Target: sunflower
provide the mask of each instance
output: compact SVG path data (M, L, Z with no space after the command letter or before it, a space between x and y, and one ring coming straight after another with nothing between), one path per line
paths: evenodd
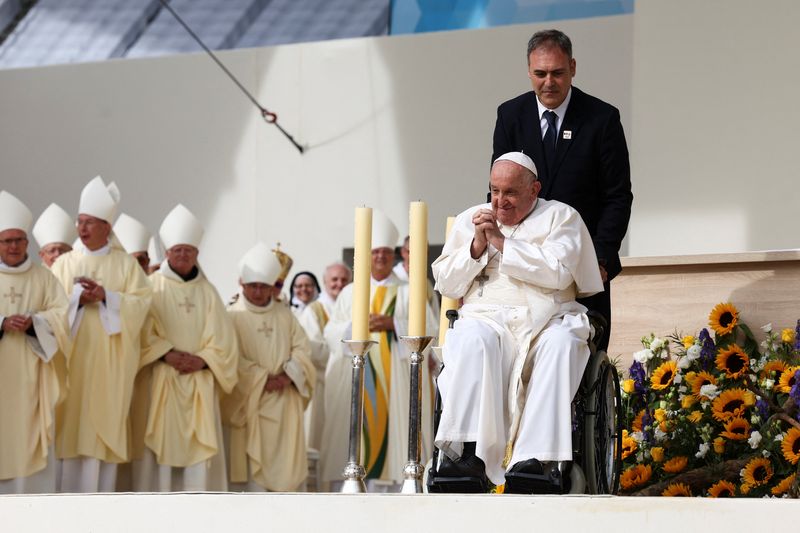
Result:
M722 480L709 487L708 492L708 496L714 498L731 497L735 497L735 485L727 480Z
M784 458L793 465L796 465L800 459L800 429L795 428L793 427L788 430L782 441L781 447Z
M651 377L651 385L653 390L663 390L672 384L675 375L677 371L677 364L673 361L666 361L656 368Z
M720 435L730 440L745 440L749 438L750 432L750 425L748 421L742 418L733 418L724 424L725 430Z
M784 370L781 374L778 386L778 392L789 393L792 387L796 383L795 377L795 373L800 370L800 366L790 366Z
M688 485L681 483L670 483L667 487L661 494L661 496L672 497L691 497L692 495L690 488Z
M742 483L740 487L740 493L743 495L747 495L750 491L752 488L752 486L746 483Z
M746 391L741 388L733 388L724 391L716 398L712 401L712 413L714 418L720 421L730 420L732 418L739 417L743 415L746 409Z
M625 490L631 490L647 483L652 475L652 467L648 465L637 464L625 470L620 477L620 485Z
M780 482L770 490L773 495L781 495L789 491L795 481L796 477L796 473L794 473L780 481Z
M756 487L765 484L771 479L773 472L769 459L761 457L755 457L748 462L744 468L743 479L746 484L751 487Z
M687 417L687 419L691 422L695 424L698 424L702 419L703 415L702 411L696 410L690 413Z
M737 379L746 373L749 366L749 358L738 344L731 344L725 348L721 348L718 353L716 359L716 368L724 372L728 378Z
M628 434L627 430L623 430L622 441L622 457L623 461L637 450L638 446L637 442Z
M772 360L767 362L766 362L760 374L760 377L770 377L772 372L776 372L779 377L787 367L786 363L780 360Z
M734 305L730 303L720 303L713 308L709 316L709 324L714 331L720 336L728 334L732 332L738 321L738 311Z
M688 463L688 458L685 456L677 456L670 459L664 463L663 468L664 472L671 473L671 474L678 473L684 470Z
M696 397L692 395L686 395L681 398L681 407L684 409L688 409L691 407L698 401Z
M717 381L715 377L710 373L705 371L701 371L695 375L693 380L691 381L691 385L692 391L695 397L699 399L710 399L705 396L701 394L701 387L705 385L716 385Z
M642 432L642 422L645 412L643 408L636 416L632 422L631 427L634 432Z

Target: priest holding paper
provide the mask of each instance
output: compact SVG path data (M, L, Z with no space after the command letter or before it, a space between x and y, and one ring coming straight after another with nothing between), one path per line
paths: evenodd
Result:
M159 233L166 250L166 260L158 271L151 275L153 299L142 355L143 372L150 372L149 403L144 440L146 447L143 459L134 466L134 483L136 490L181 491L228 490L219 402L221 392L230 393L237 381L237 354L235 334L220 297L199 267L197 259L204 230L197 218L184 206L179 203L164 219ZM136 408L142 407L139 399Z
M82 246L60 257L51 269L69 295L68 319L73 341L70 351L66 355L69 362L69 388L58 426L56 446L57 456L63 460L61 492L107 492L115 489L117 464L130 460L128 418L134 380L138 368L140 355L140 331L150 305L151 289L147 279L136 261L123 251L110 245L111 230L119 200L117 187L107 187L100 177L95 177L82 191L79 208L78 231Z
M266 245L259 243L244 255L239 265L242 296L228 308L237 336L239 351L239 380L231 396L224 401L227 421L230 425L230 477L232 490L263 491L304 491L308 468L304 422L304 411L311 399L316 379L308 338L290 308L273 299L273 288L282 267L278 259Z
M0 389L2 396L0 403L0 494L17 493L51 493L56 491L56 461L53 447L55 430L55 408L66 392L65 369L63 350L69 346L67 322L67 300L62 287L48 269L32 262L27 252L32 214L22 202L6 191L0 191Z
M374 210L372 217L372 247L368 334L376 343L368 354L365 372L365 385L363 447L368 491L396 490L402 479L408 452L409 366L409 352L397 339L409 334L409 286L393 275L394 251L399 236L396 227L382 211ZM342 289L324 333L330 350L330 358L326 372L325 417L321 455L323 484L331 483L331 490L337 490L348 455L348 435L350 419L351 355L343 350L342 340L357 339L351 320L353 304L353 283ZM423 441L430 449L431 399L428 372L425 368L423 376ZM429 336L435 334L437 319L427 304L420 322ZM423 463L430 454L426 448L423 453Z
M492 165L490 181L492 203L472 207L459 215L442 253L432 266L438 290L445 296L465 301L454 329L448 332L443 352L445 367L438 380L443 400L443 411L435 442L444 453L438 475L484 477L497 485L505 483L507 492L517 492L504 470L541 474L546 462L572 460L571 404L589 357L588 338L591 331L585 308L574 300L604 290L591 238L578 212L565 204L538 198L540 186L534 161L520 152L502 154Z

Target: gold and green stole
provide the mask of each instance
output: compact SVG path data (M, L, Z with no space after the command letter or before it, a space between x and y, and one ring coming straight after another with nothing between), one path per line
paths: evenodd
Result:
M370 351L365 363L364 429L363 429L366 478L379 478L384 470L388 447L388 436L389 404L392 364L391 346L395 338L394 331L384 331L371 333L372 340L379 342ZM370 310L372 314L394 315L397 295L397 286L377 286L374 291Z
M328 322L329 318L328 313L327 313L323 304L317 300L316 300L309 305L320 327L320 330L323 331Z

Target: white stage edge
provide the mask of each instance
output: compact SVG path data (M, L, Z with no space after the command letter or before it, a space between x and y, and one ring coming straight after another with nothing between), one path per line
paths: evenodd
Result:
M178 493L174 494L125 494L0 496L0 531L17 533L32 531L141 533L290 531L295 532L333 531L362 532L409 532L580 531L602 532L643 531L649 533L686 531L791 531L800 523L800 500L773 499L645 498L597 496L425 495L376 494L360 495L324 494L297 494Z

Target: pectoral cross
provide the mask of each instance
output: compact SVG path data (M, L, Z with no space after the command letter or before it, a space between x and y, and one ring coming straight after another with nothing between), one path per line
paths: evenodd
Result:
M272 328L268 327L266 324L266 322L262 322L262 328L257 330L257 332L262 333L264 333L265 338L269 338L270 335L272 331Z
M482 298L485 283L489 280L489 278L485 271L482 271L480 275L475 278L475 280L477 280L479 284L478 296Z
M12 286L9 293L4 294L3 296L11 299L11 303L12 305L16 303L16 298L18 297L20 298L24 295L21 293L15 293L15 287Z
M184 297L184 302L177 305L180 307L185 307L187 313L190 313L193 307L194 309L195 305L188 300L188 297Z

